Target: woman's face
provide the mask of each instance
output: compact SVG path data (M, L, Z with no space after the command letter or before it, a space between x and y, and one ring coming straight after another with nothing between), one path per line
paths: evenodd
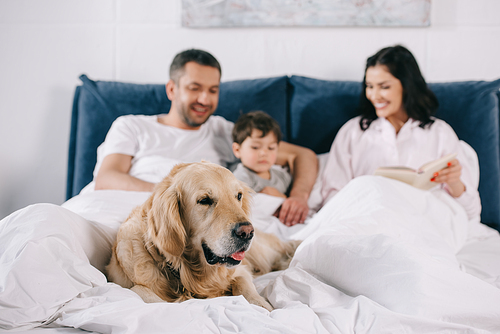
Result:
M365 93L368 100L372 103L375 108L377 116L385 118L392 123L395 119L401 122L406 122L408 118L403 106L403 88L401 82L391 74L385 65L377 65L368 68L366 72L366 89Z

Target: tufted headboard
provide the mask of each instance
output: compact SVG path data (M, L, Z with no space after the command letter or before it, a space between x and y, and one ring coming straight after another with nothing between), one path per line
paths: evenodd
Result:
M349 119L355 116L362 84L352 81L330 81L298 76L281 76L270 78L221 82L219 104L216 113L234 122L243 113L253 110L264 110L277 120L282 129L284 140L313 149L317 153L328 152L338 130ZM79 193L82 188L92 180L97 148L102 142L114 119L124 114L160 114L169 112L170 102L166 95L164 84L139 84L119 82L94 81L81 74L82 85L76 87L73 105L70 136L66 195L68 199ZM492 81L479 81L436 83L429 84L441 103L436 116L449 123L460 138L470 144L478 154L481 174L479 188L483 209L481 218L484 223L500 230L500 141L499 98L500 80Z

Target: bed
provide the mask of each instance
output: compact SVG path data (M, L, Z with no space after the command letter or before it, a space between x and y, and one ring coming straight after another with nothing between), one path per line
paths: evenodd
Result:
M0 221L0 329L31 333L192 333L500 333L500 214L499 95L500 81L440 83L430 84L440 102L438 116L450 123L469 150L468 158L476 162L476 172L483 210L480 219L469 220L461 207L441 190L423 191L383 177L366 176L355 179L317 213L312 212L306 224L289 228L282 225L271 215L280 203L279 199L264 195L255 195L252 222L259 228L286 238L304 240L287 270L271 273L255 279L256 288L276 309L270 313L239 296L171 303L146 304L133 292L108 282L103 274L117 230L132 209L146 200L150 193L117 191L81 191L92 179L96 148L102 141L113 120L123 114L157 114L167 112L169 107L163 85L94 81L83 75L75 93L69 151L67 201L61 205L39 203L20 210ZM234 121L241 112L260 109L272 115L282 126L285 140L312 148L318 155L321 173L331 143L340 126L354 115L361 86L359 82L328 81L296 76L222 82L218 114ZM318 208L320 184L317 180L309 203L311 208Z

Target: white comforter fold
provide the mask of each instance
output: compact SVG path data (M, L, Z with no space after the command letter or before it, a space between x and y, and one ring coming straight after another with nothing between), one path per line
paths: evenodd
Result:
M206 332L281 333L477 333L500 332L500 238L497 232L466 219L463 209L443 191L424 192L398 182L378 177L367 176L355 179L304 225L287 228L271 215L280 203L260 194L255 199L253 221L259 228L277 233L282 238L304 239L288 270L258 277L255 282L259 292L266 297L276 309L272 313L250 304L242 297L226 297L207 300L191 300L181 303L146 304L132 291L107 282L101 271L109 258L111 246L119 226L133 207L143 202L149 194L117 191L97 191L78 196L61 206L38 204L18 211L0 222L0 329L26 329L38 327L72 327L102 333Z

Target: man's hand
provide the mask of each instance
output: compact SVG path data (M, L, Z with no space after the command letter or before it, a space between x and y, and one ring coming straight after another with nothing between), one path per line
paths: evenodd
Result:
M280 221L287 226L292 226L298 224L303 224L308 215L309 209L307 202L308 201L304 199L299 197L288 197L282 204L279 210L276 214Z

